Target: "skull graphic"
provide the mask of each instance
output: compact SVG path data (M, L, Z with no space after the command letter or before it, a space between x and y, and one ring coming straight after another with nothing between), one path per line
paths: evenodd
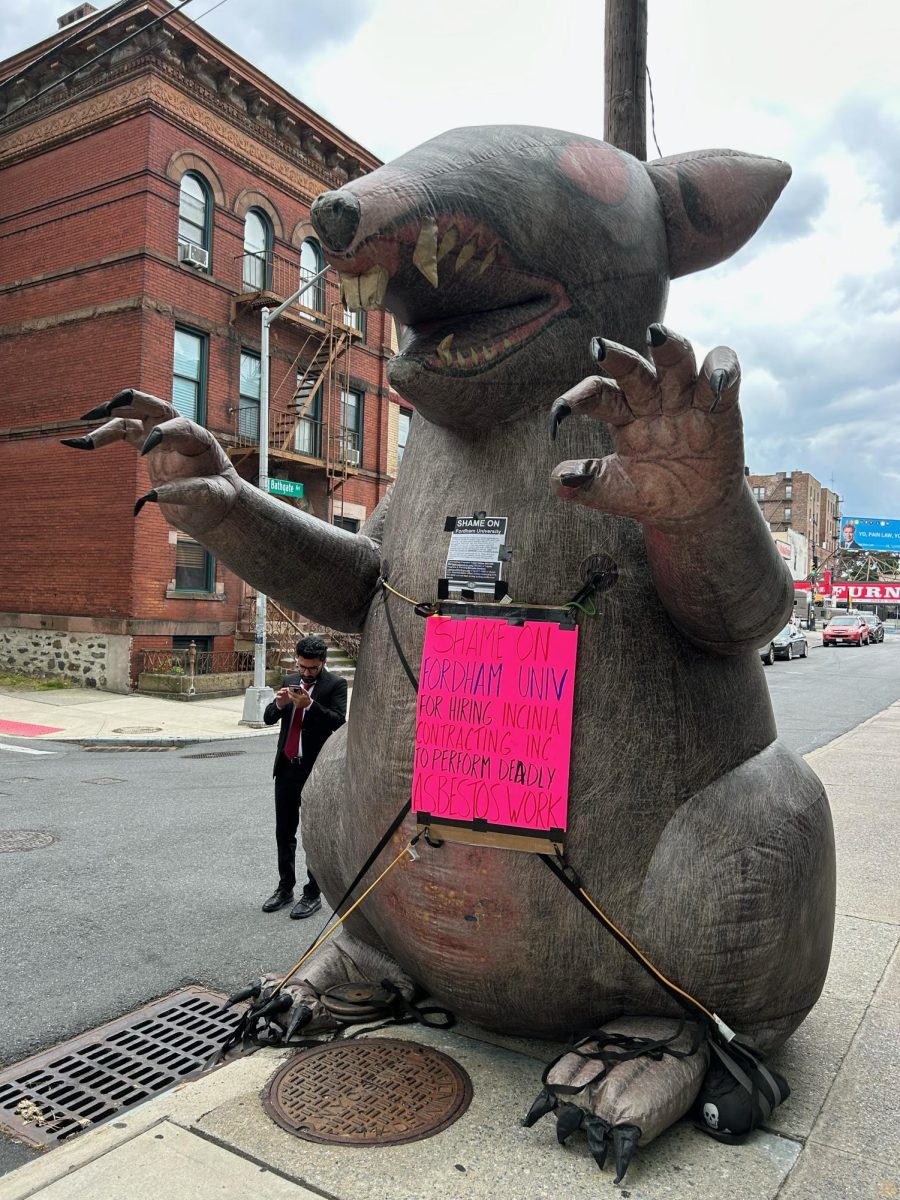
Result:
M703 1107L703 1117L706 1124L713 1129L718 1129L719 1121L719 1113L716 1105L709 1103L705 1103Z

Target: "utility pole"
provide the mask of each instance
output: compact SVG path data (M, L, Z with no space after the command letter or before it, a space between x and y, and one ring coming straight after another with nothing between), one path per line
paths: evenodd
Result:
M605 0L604 67L605 76L604 107L604 140L646 162L646 68L647 46L647 0Z
M273 310L263 306L261 313L259 451L258 487L266 494L269 489L268 462L269 440L269 360L270 326L285 310L327 273L326 268L302 284L296 291ZM273 689L266 684L266 629L267 595L257 591L254 656L254 682L246 689L240 724L255 727L263 725L263 713L274 695Z

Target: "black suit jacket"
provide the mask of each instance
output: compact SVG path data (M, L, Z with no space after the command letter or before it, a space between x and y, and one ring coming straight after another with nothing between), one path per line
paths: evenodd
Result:
M314 688L312 701L305 711L302 729L303 775L308 775L321 749L328 737L346 721L347 695L347 683L344 678L333 674L323 667ZM287 763L282 754L294 709L293 703L280 710L273 698L264 711L264 723L270 725L281 722L273 771L273 776L277 774L280 766Z

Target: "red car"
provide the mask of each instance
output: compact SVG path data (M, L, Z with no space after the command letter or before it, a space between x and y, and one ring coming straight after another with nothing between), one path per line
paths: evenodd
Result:
M856 614L848 614L840 616L834 616L823 629L823 647L844 644L860 646L868 644L870 640L869 627L866 621L860 616Z

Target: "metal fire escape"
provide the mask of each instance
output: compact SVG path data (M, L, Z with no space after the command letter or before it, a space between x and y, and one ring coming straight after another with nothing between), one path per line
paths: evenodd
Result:
M324 471L329 495L333 495L360 465L358 449L341 425L341 395L349 386L351 348L363 336L342 304L337 274L329 269L311 306L300 302L290 305L278 319L301 339L287 371L273 370L269 434L269 455L284 465L295 463L307 470ZM297 262L276 255L271 263L269 287L240 293L232 300L232 324L247 313L276 307L297 289L299 276ZM260 431L242 432L239 425L228 435L229 453L235 466L258 452Z

